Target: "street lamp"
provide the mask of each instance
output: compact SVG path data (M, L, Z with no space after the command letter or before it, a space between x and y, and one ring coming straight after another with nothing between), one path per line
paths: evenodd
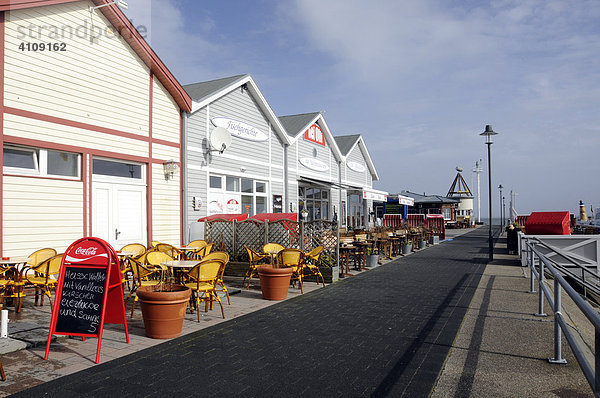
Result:
M479 135L485 136L486 140L487 149L488 155L488 176L489 210L489 238L488 236L489 244L489 262L493 261L493 245L492 228L493 224L492 219L492 190L491 167L491 147L492 143L491 135L497 135L498 133L494 132L491 125L486 125L484 132Z
M499 184L498 189L499 187L500 197L499 205L500 215L500 224L502 227L503 223L503 217L502 200L502 191L503 187L502 184Z
M503 195L502 200L503 216L504 217L502 223L503 226L506 225L506 217L505 202L505 198Z

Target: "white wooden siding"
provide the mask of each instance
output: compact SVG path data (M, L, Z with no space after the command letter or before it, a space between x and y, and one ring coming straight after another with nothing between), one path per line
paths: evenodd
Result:
M154 159L170 160L171 159L180 162L180 149L175 147L169 146L153 143L152 148L152 155Z
M152 240L156 240L177 245L180 241L180 203L179 180L178 175L175 179L167 181L164 176L163 167L161 164L152 164L152 215L153 233Z
M3 226L4 244L3 251L4 255L13 256L28 255L39 248L50 247L62 252L74 241L82 237L83 229L83 183L79 181L67 181L38 178L34 179L21 177L4 176L3 183Z
M153 80L153 96L152 125L152 137L158 139L180 143L181 122L180 119L180 109L169 93L155 77Z
M52 27L57 27L58 31L66 26L75 32L78 27L82 33L87 23L88 33L91 28L90 1L79 2L18 10L8 12L6 22L5 73L5 106L11 107L141 135L147 136L149 123L149 70L121 37L102 35L97 42L91 43L89 34L81 39L74 33L63 38L49 37ZM17 48L23 42L66 43L66 51L21 51ZM113 28L97 9L93 14L93 24L104 32ZM41 39L28 38L28 26L49 27L43 30ZM25 38L19 38L23 31L27 34Z
M59 144L74 146L125 154L130 155L148 157L148 143L140 140L112 135L54 123L19 116L10 114L4 114L4 134L30 139L44 141L48 141Z
M249 92L237 88L210 104L210 111L209 118L222 117L229 118L246 123L260 130L268 136L269 134L269 123L267 118L261 111L257 104ZM268 163L269 151L269 141L258 142L246 140L233 136L231 147L226 150L227 154L244 158L253 159L265 159L265 163ZM239 170L239 163L230 163L228 167L231 167L231 171ZM211 124L209 124L211 130L215 127ZM218 161L218 156L212 158Z
M352 185L362 187L371 186L367 184L367 174L371 174L370 173L368 166L362 151L359 144L354 147L351 152L347 155L346 160L344 164L344 168L346 169L346 182ZM348 167L347 163L351 161L358 163L364 166L365 170L364 172L358 172L353 170Z

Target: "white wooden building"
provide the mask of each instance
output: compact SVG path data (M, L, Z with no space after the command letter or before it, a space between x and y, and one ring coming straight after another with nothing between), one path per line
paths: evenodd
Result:
M181 132L182 112L191 110L190 97L115 4L89 9L110 2L105 0L83 1L53 0L44 2L28 0L16 1L0 0L0 125L3 165L0 186L2 190L0 244L3 255L26 255L38 248L53 247L60 252L81 236L97 236L107 240L116 247L132 242L147 243L154 239L176 243L182 239L181 214L181 182L179 173L166 173L167 166L181 163Z

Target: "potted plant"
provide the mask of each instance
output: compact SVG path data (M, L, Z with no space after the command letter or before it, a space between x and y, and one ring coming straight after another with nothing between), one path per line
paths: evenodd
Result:
M412 251L412 244L410 240L407 239L403 241L402 246L402 254L405 255L410 254Z
M148 337L159 339L167 339L177 337L181 334L186 310L191 294L191 288L178 284L161 283L149 286L141 286L136 290L136 294L140 303L145 328L145 332Z
M425 249L426 247L426 243L427 243L425 239L419 239L418 243L418 247L421 251L421 249Z
M371 248L367 248L366 254L367 258L367 262L366 266L369 267L375 267L378 265L379 261L379 255L372 252Z
M286 299L293 271L292 267L280 267L276 260L272 265L268 264L257 267L260 280L260 284L263 297L268 300L282 300Z

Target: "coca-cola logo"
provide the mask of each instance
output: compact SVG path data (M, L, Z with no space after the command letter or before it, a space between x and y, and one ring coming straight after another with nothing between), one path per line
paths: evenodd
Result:
M79 247L75 250L75 254L78 255L91 256L96 255L97 249L97 247L89 247L87 248Z

